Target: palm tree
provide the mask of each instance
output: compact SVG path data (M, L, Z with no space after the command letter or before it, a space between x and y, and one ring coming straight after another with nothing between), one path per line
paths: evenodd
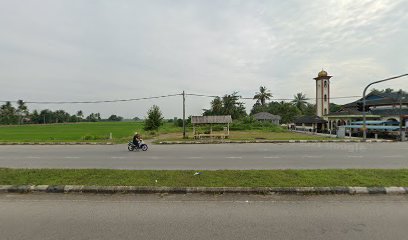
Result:
M23 120L23 117L27 115L28 113L28 109L23 100L19 100L17 101L18 107L16 111L17 114L19 118L19 124L21 124Z
M259 89L261 90L255 94L253 98L257 100L257 102L260 102L262 106L264 106L267 99L268 101L272 96L271 92L268 90L267 90L265 86L261 86Z
M78 121L78 120L82 120L83 116L83 112L84 111L80 110L76 113L77 119L77 123Z
M294 95L294 100L292 100L292 104L296 106L299 110L303 112L303 111L307 105L306 99L307 101L306 95L302 93L296 93L298 94Z

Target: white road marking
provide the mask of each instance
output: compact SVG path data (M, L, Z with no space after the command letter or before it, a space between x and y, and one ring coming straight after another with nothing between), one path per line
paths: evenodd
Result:
M25 158L32 159L39 159L41 157L33 156L29 156Z
M270 157L263 157L266 159L278 159L282 157L279 156L274 156Z
M346 157L350 158L363 158L363 156L356 156L355 156L350 155Z
M113 159L124 159L126 157L110 157Z
M188 157L188 159L202 159L204 157Z
M322 156L303 156L303 158L322 158Z
M66 159L79 159L81 157L63 157Z
M231 157L226 157L224 158L233 159L242 159L242 157L237 157L233 156Z

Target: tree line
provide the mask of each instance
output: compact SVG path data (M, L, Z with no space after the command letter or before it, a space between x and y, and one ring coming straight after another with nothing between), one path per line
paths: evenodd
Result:
M265 86L261 86L258 93L257 91L253 97L253 100L257 100L250 111L250 116L260 112L267 112L272 114L281 116L281 123L289 123L294 121L294 119L300 116L305 115L311 116L316 114L316 109L315 104L308 103L306 95L302 93L298 93L294 96L293 100L289 102L281 101L276 101L266 102L273 97L271 92ZM238 100L241 98L236 91L231 94L227 94L222 97L216 97L211 101L209 109L203 109L203 116L216 115L231 115L232 119L241 119L248 116L243 103ZM334 112L339 110L342 106L332 103L330 105L330 111Z
M29 111L27 106L23 100L17 100L17 105L15 108L9 101L0 106L0 124L6 125L27 124L39 124L62 123L85 122L112 121L122 121L123 117L115 115L111 115L108 119L102 119L99 113L91 113L87 116L84 115L82 110L77 111L77 113L72 115L63 110L59 110L53 111L48 109L40 110Z

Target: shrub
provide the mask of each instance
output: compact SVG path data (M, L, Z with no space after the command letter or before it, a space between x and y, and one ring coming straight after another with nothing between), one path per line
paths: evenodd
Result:
M149 109L147 118L145 121L145 130L158 130L161 125L162 125L163 117L159 107L155 105L154 105Z

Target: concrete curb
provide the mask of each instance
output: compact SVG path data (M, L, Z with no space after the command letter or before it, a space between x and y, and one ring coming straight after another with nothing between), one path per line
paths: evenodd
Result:
M226 140L222 141L164 141L156 142L156 144L222 144L237 143L241 144L246 143L370 143L391 142L396 142L392 140L368 140L364 142L363 140L357 139L345 139L339 140L341 139L337 140L257 140L235 141Z
M191 193L214 194L234 193L239 194L279 194L302 195L321 195L344 194L354 195L365 194L385 194L389 195L404 194L408 194L408 187L291 187L287 188L271 187L260 187L256 188L242 187L155 187L133 186L94 186L72 185L0 185L0 194L3 193L80 193L103 194L114 194L118 193L125 194L153 194L160 193L183 194Z

